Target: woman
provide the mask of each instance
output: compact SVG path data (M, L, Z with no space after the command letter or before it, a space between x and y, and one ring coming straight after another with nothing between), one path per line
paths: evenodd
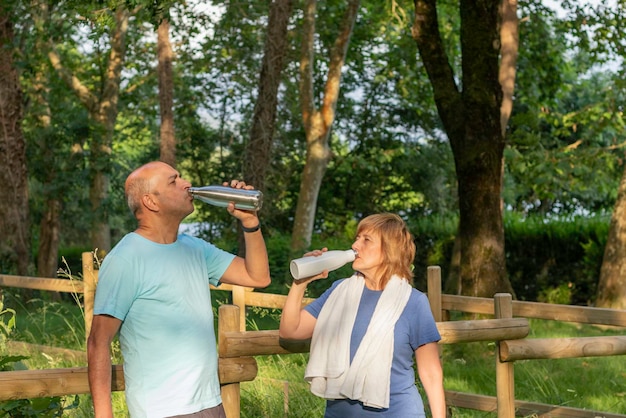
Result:
M300 308L307 284L314 280L328 277L328 271L293 283L282 312L279 334L284 339L307 339L312 337L309 363L304 378L310 382L312 393L327 399L325 417L403 417L425 417L423 402L415 384L413 356L417 359L417 370L428 399L433 418L444 418L446 414L442 370L437 342L440 338L426 296L411 286L415 245L404 221L395 214L377 214L366 217L359 223L356 238L351 248L358 253L352 265L355 273L352 277L334 282L328 290L308 306ZM305 255L316 256L321 255L325 249L310 252Z

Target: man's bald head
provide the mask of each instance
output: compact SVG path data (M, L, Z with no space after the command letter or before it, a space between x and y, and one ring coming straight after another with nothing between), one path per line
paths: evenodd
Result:
M132 172L127 178L125 184L125 192L128 206L132 213L136 214L138 210L142 207L142 197L146 194L150 193L152 189L151 181L157 171L164 168L172 168L168 164L158 161L145 164Z

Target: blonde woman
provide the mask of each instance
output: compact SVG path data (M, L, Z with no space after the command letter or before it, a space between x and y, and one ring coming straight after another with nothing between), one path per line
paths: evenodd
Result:
M287 339L312 339L309 362L305 374L312 393L326 399L325 418L372 417L425 417L425 408L415 383L414 362L415 357L419 377L425 391L433 418L444 418L446 414L442 370L437 343L440 338L426 295L412 287L412 265L415 254L415 245L404 221L398 215L385 213L368 216L359 223L352 249L358 253L352 265L355 274L349 278L336 281L318 298L308 306L300 308L307 284L312 281L328 277L328 271L293 283L281 315L280 336ZM307 256L318 256L327 249L311 251Z

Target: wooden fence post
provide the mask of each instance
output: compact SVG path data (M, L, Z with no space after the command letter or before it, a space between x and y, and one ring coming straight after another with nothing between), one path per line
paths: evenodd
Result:
M240 307L233 305L220 305L218 315L218 357L223 357L226 347L224 335L227 332L240 331ZM226 384L221 386L221 393L223 405L228 418L240 418L240 382Z
M93 316L93 312L95 293L97 282L97 273L94 268L94 257L92 252L83 252L82 255L83 287L84 314L85 330L85 339L89 337Z
M442 293L441 272L441 268L438 266L427 266L427 295L431 309L435 322L441 322L443 317L442 312L442 304L441 297ZM443 348L440 344L438 347L440 361L443 356Z
M427 294L432 313L436 322L442 322L442 307L441 296L442 292L441 273L441 268L438 266L427 266Z
M239 307L239 331L246 331L246 313L245 296L246 288L242 286L236 285L232 285L232 295L233 305Z
M495 354L496 360L497 412L498 418L515 418L515 413L514 376L514 362L502 362L500 354L500 341L496 341L497 346ZM494 311L496 319L511 319L513 315L512 300L512 296L507 293L497 293L494 297Z

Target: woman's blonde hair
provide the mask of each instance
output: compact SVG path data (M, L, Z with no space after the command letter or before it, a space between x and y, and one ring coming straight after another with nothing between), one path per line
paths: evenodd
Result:
M367 232L368 233L378 235L381 240L381 246L383 257L383 264L380 284L383 289L394 274L406 280L412 284L413 278L413 265L416 249L412 234L410 233L406 224L400 216L390 213L382 213L368 216L360 221L357 228L357 235Z

